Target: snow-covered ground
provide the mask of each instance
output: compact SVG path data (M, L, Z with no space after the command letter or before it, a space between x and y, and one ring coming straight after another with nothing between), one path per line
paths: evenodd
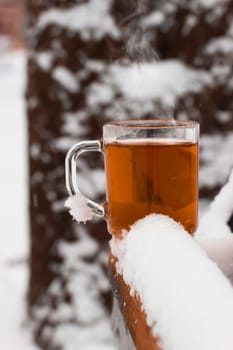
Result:
M1 205L0 216L1 227L0 244L0 348L4 350L34 350L36 349L31 340L26 318L25 301L28 276L27 262L28 256L28 233L27 220L26 169L26 136L25 113L23 99L25 80L25 55L22 51L15 53L0 53L0 114L1 118L0 139L0 153L2 168L0 180Z

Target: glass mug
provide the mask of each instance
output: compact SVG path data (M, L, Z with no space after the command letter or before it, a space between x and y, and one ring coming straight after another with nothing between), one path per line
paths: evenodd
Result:
M81 141L71 148L66 157L66 186L70 195L80 193L77 182L78 178L76 168L76 162L81 153L89 151L95 151L104 153L106 181L106 202L103 206L89 199L87 204L97 216L107 219L109 233L120 238L123 230L128 230L133 223L151 213L158 213L166 215L181 223L190 234L194 233L197 227L198 205L198 157L199 123L192 121L160 120L132 120L106 123L103 127L103 141Z

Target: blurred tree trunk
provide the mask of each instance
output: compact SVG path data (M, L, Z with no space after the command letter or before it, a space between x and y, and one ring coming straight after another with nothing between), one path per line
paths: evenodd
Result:
M44 349L65 349L64 328L78 348L85 349L85 343L82 343L86 326L90 331L89 336L96 342L98 324L105 325L112 301L106 274L108 236L105 223L101 221L79 226L74 223L62 206L67 195L64 183L64 158L69 147L79 140L101 138L102 124L111 119L136 117L135 106L140 105L140 118L169 117L195 119L201 122L202 130L207 134L226 132L233 129L232 104L233 89L232 76L232 51L222 49L221 43L209 46L215 39L232 38L233 0L208 8L200 2L170 0L165 2L149 0L142 1L110 0L53 0L49 2L27 0L27 24L28 68L27 107L29 139L30 189L30 228L31 240L30 263L30 277L28 297L29 312L34 322L35 341ZM109 81L109 68L112 62L128 55L131 60L142 61L140 42L145 36L162 61L170 59L182 61L194 70L202 70L210 74L212 83L201 91L193 92L188 91L178 98L171 114L165 101L153 101L153 108L148 111L146 102L129 101L122 91ZM80 161L80 184L86 194L97 200L104 200L103 159L94 155ZM219 185L202 188L204 194L213 194ZM111 342L110 330L103 335L103 342ZM133 50L127 50L125 44L134 40L135 44ZM151 46L142 59L150 59Z
M132 8L132 2L104 0L105 1L57 0L46 2L27 0L26 35L28 54L27 112L28 120L29 149L30 209L30 274L28 294L28 306L29 314L34 323L34 335L36 343L44 349L57 349L69 347L69 343L73 344L78 348L85 349L85 341L92 339L93 345L110 344L112 340L109 317L112 300L107 274L107 249L109 237L104 220L84 225L75 224L64 207L64 201L67 196L64 179L64 165L65 155L71 145L82 139L95 139L101 137L103 124L113 116L108 113L111 102L111 91L108 99L108 90L102 98L95 89L101 82L101 77L111 62L123 56L120 22L121 18L128 15ZM101 156L92 155L80 161L79 180L82 188L87 195L99 201L104 199L104 185L103 160ZM63 329L69 334L69 342L65 340Z
M107 256L106 247L109 238L104 221L77 226L62 205L67 195L64 183L64 162L65 154L69 147L80 139L95 139L101 137L103 123L108 118L98 109L91 110L88 104L86 93L93 82L97 81L105 65L110 59L108 48L108 41L114 42L116 46L120 45L118 35L114 34L114 24L110 29L99 31L96 36L92 29L88 27L88 21L83 31L75 28L74 18L69 20L69 8L76 12L86 1L63 0L54 0L49 2L33 1L27 0L27 17L28 71L27 104L29 139L30 187L30 226L31 240L30 263L30 276L28 296L29 312L34 322L35 341L44 349L57 349L65 347L62 337L62 326L69 328L70 338L81 338L75 342L78 349L85 348L82 338L87 326L90 330L88 337L93 337L93 344L102 336L104 342L111 342L111 334L106 326L105 334L99 336L95 331L95 324L106 323L111 304L111 294L106 276ZM99 172L103 167L102 159L95 156L84 160L80 172L80 180L86 193L99 201L104 194L103 174ZM96 186L93 173L99 175ZM47 24L43 25L42 21L46 19L47 14L49 19ZM111 22L106 1L106 14ZM79 249L77 242L83 247L83 252ZM53 8L57 11L53 20ZM63 25L58 22L65 18ZM79 16L76 21L82 20Z

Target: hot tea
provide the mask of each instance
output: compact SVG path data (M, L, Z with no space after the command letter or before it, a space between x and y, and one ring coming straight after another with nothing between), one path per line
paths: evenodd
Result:
M198 153L199 125L196 121L170 120L157 120L137 120L115 121L107 123L103 126L103 136L102 141L98 140L81 141L74 145L69 151L66 158L66 183L68 191L71 195L81 194L78 184L77 161L82 152L101 152L104 156L105 164L107 199L106 205L81 196L84 200L88 209L88 218L94 214L102 218L107 219L109 232L114 236L122 237L122 230L129 230L131 225L136 221L152 213L160 213L169 216L182 224L191 235L195 231L197 224L198 200Z
M191 234L195 231L197 223L198 193L198 144L192 142L176 139L126 139L128 140L104 144L105 156L105 167L107 182L108 226L110 234L120 237L122 230L128 230L130 226L137 220L151 213L160 213L171 217L182 224Z

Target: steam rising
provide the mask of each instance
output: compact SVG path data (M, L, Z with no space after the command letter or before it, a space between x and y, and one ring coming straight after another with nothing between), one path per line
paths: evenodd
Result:
M150 116L153 112L153 117L168 119L174 119L175 101L164 104L157 101L156 105L149 112L148 107L148 98L143 99L142 86L141 82L145 82L143 71L151 70L153 76L153 64L156 65L159 61L159 56L155 49L154 35L152 31L148 30L145 19L150 12L150 8L148 0L133 0L129 6L130 10L126 16L120 21L120 27L122 27L122 32L124 36L124 53L122 58L114 62L119 66L126 65L131 67L137 77L133 82L131 76L131 88L134 92L138 90L136 101L142 101L139 103L135 102L136 107L134 113L133 112L134 117L139 119L144 118L146 114ZM122 114L124 114L124 110L122 109Z
M126 52L127 56L130 60L131 61L141 63L145 62L158 61L159 59L158 55L151 44L151 41L150 34L145 32L143 29L139 27L129 39L126 45Z
M146 15L147 11L146 1L144 0L135 1L135 5L130 15L126 16L121 22L120 24L122 27L127 26L127 36L126 40L125 49L126 56L130 62L135 62L140 63L156 61L159 59L157 54L153 47L151 41L152 39L150 33L144 28L142 19Z

